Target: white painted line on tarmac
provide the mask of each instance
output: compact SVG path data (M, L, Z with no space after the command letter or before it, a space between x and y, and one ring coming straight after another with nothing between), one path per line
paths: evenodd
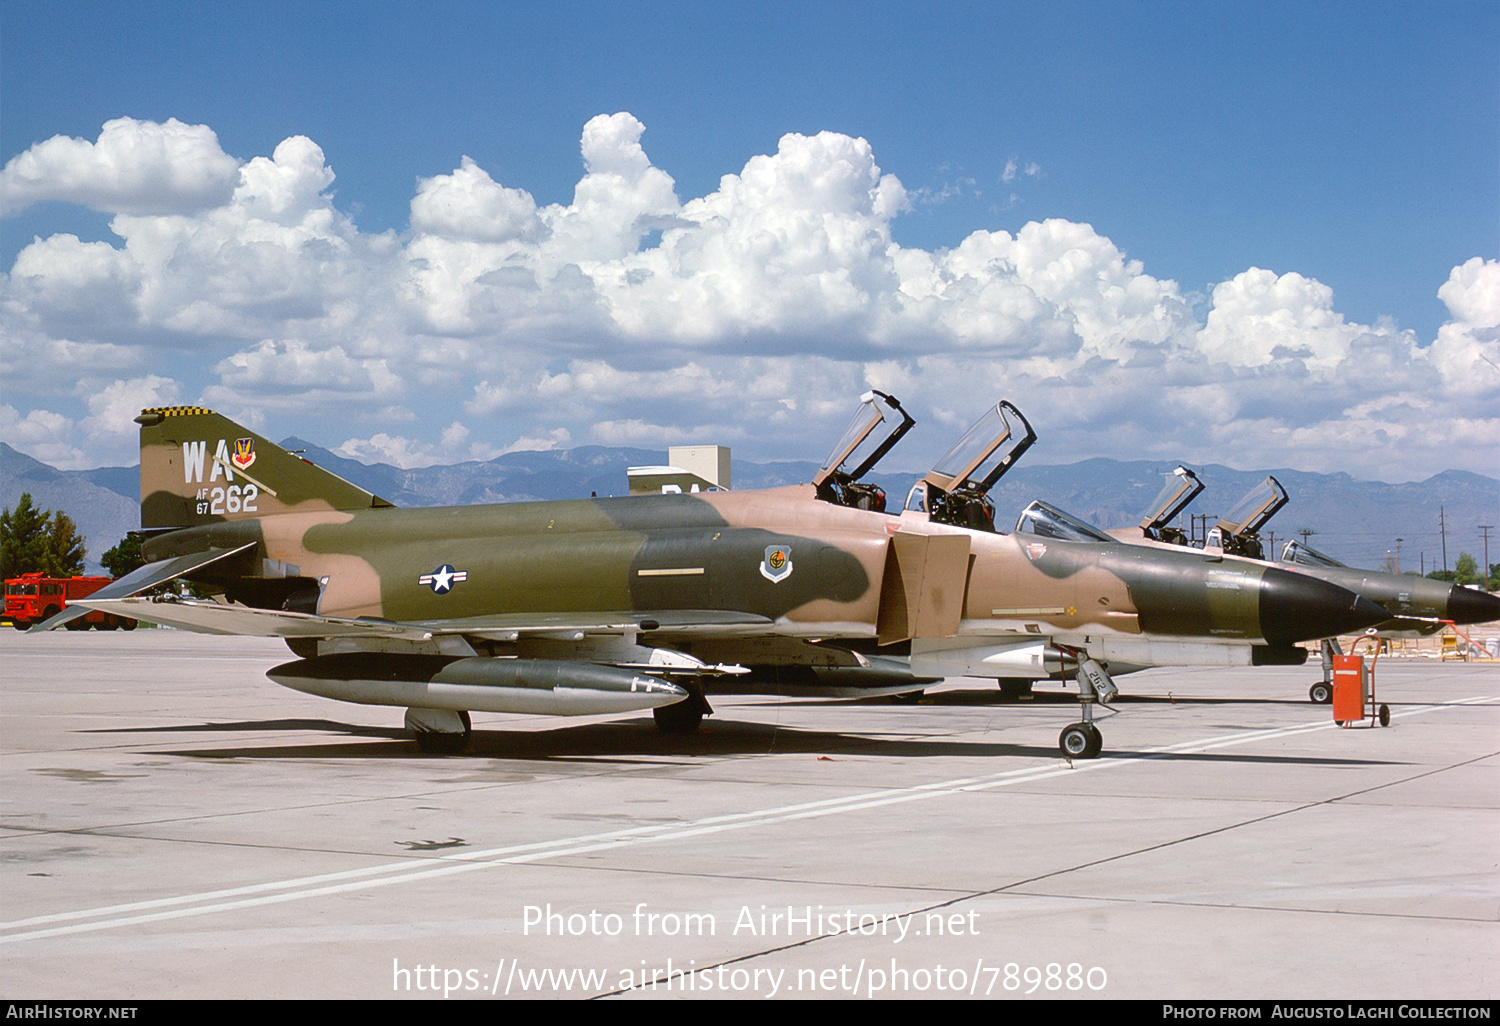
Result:
M0 931L21 930L0 936L0 944L115 928L403 884L489 868L801 820L929 799L957 792L979 791L1035 782L1069 774L1121 768L1171 756L1212 750L1340 727L1329 719L1297 725L1246 731L1142 750L1141 755L1037 766L738 813L721 814L674 825L660 824L418 859L405 859L375 866L151 900L26 918L0 924ZM1500 697L1478 696L1451 702L1403 709L1392 715L1406 717L1462 706L1500 702Z

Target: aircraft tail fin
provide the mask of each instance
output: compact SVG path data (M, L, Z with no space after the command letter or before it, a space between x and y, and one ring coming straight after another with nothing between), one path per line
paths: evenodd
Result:
M390 503L206 408L181 406L144 409L136 420L141 426L141 527L147 531L175 530L210 523L298 511L345 510L391 507Z

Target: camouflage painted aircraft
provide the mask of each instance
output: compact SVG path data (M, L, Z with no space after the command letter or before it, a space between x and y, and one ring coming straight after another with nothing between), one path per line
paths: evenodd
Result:
M1306 573L1360 594L1385 608L1392 618L1373 628L1378 632L1411 631L1431 634L1447 622L1463 625L1500 620L1500 596L1419 576L1351 568L1302 542L1290 541L1283 546L1275 565L1292 571ZM1254 488L1208 533L1205 549L1221 547L1225 552L1262 559L1258 531L1288 502L1287 492L1272 476ZM1129 532L1110 532L1116 537L1131 541L1170 540L1160 536L1161 525L1178 514L1165 507L1174 504L1179 512L1187 502L1163 504L1158 500L1142 519L1141 538L1131 537ZM1191 470L1181 467L1168 476L1163 496L1173 489L1173 478L1187 478L1195 487L1193 497L1204 487Z
M301 691L359 703L406 707L406 726L427 750L459 750L470 736L470 710L568 714L650 709L664 729L695 730L713 693L869 694L902 692L947 675L1077 672L1083 719L1062 730L1059 747L1070 757L1096 757L1103 745L1091 709L1113 691L1105 664L1221 665L1279 663L1295 658L1299 641L1358 630L1387 615L1365 599L1307 575L1192 552L994 532L981 487L1015 456L999 447L1012 432L1002 403L923 479L920 508L889 514L844 466L870 446L870 433L848 432L813 484L774 489L439 508L398 508L205 408L149 408L140 414L143 552L150 563L43 625L49 629L91 607L198 632L283 637L299 658L268 671L274 681ZM212 602L139 593L182 577L213 593Z
M1288 501L1286 490L1271 476L1250 490L1208 533L1201 552L1217 553L1232 560L1245 560L1320 579L1360 595L1387 610L1388 618L1368 629L1373 634L1433 634L1449 623L1464 625L1500 620L1500 596L1409 574L1398 574L1352 568L1294 540L1283 546L1279 562L1266 562L1258 532ZM1161 548L1188 547L1187 535L1169 525L1205 487L1193 471L1181 466L1164 476L1166 483L1136 528L1103 532L1043 502L1032 503L1022 514L1016 531L1053 533L1072 538L1116 541ZM1322 641L1324 677L1309 688L1310 700L1324 705L1332 701L1331 658L1338 645L1336 639Z

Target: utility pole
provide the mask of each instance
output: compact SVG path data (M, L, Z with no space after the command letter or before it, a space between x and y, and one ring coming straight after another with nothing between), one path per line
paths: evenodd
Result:
M1448 569L1448 563L1446 553L1446 531L1444 507L1440 506L1440 532L1442 540L1443 569L1446 575Z
M1399 537L1396 538L1397 547L1396 554L1395 573L1399 575L1401 573L1400 566L1400 558L1401 546L1403 539Z
M1478 525L1478 527L1483 533L1484 556L1483 577L1484 585L1487 591L1490 575L1490 567L1488 551L1488 532L1494 529L1494 525Z

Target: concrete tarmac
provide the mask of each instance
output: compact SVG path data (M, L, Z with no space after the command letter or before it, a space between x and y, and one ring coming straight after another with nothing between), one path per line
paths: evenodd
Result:
M476 714L469 754L425 757L401 735L402 709L347 705L279 688L263 672L291 657L279 642L144 629L127 633L0 634L0 993L10 999L686 997L1293 999L1489 999L1500 989L1500 666L1380 660L1375 682L1392 724L1341 730L1305 696L1317 668L1155 670L1119 679L1125 695L1103 719L1104 757L1069 765L1055 745L1078 706L1058 688L1012 703L981 681L950 682L917 705L722 699L698 736L664 737L646 714L572 719Z

